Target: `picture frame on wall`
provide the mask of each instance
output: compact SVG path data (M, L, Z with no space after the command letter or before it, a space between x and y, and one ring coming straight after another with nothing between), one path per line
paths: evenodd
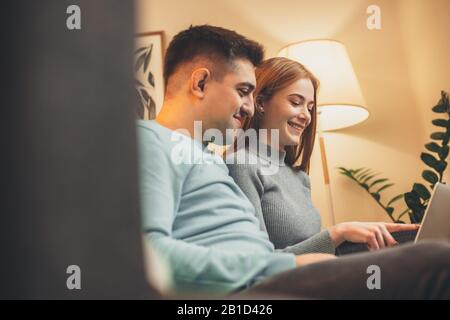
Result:
M135 86L137 93L139 102L136 111L138 118L148 120L154 119L161 108L164 96L163 66L164 50L164 31L156 31L137 34L135 38L134 67L135 77L136 81Z

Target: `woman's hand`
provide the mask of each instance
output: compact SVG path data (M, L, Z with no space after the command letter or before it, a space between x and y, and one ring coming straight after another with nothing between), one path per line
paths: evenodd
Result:
M419 229L419 225L413 224L403 224L389 223L375 222L377 223L369 222L345 222L331 227L328 229L332 240L335 247L339 246L342 242L347 241L355 243L366 243L370 250L376 250L396 245L399 243L392 237L391 232L400 231L415 230Z

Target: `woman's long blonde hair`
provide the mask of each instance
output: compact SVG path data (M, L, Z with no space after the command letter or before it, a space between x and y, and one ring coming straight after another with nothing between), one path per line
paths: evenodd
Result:
M285 163L293 168L309 173L310 164L310 160L314 145L317 119L317 93L319 85L318 79L307 69L301 64L295 61L281 57L277 57L266 60L256 68L256 88L254 92L255 109L255 113L253 117L246 120L243 127L244 131L253 127L257 132L260 128L260 124L263 116L257 105L269 101L277 92L287 87L293 83L301 79L307 79L311 80L314 90L314 105L311 111L311 122L301 135L300 142L297 146L285 146L286 156Z

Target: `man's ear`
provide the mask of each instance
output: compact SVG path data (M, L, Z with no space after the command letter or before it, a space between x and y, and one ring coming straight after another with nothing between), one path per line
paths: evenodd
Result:
M190 92L199 98L203 98L204 96L205 87L209 81L210 81L211 77L210 71L206 68L198 68L193 71L191 75L190 84Z

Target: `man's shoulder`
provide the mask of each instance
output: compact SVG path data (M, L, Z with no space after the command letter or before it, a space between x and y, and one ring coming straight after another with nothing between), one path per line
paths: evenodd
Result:
M151 148L160 148L164 149L169 150L175 145L179 144L190 145L193 140L179 132L167 128L153 120L138 120L136 123L138 140L141 145L144 144Z
M175 183L181 183L189 174L193 167L192 163L189 161L188 142L189 138L182 135L157 123L156 121L148 121L138 120L136 124L137 132L139 163L143 176L146 177L145 173L157 176L169 174ZM181 141L176 139L181 137Z
M164 158L171 166L176 165L182 165L184 170L196 164L208 163L213 162L210 158L214 156L204 152L201 143L195 141L187 135L175 130L172 130L163 126L155 121L146 121L138 120L137 125L138 144L141 158L146 158L150 156L153 158Z
M164 140L170 140L170 129L164 127L153 120L136 120L136 124L138 139L143 140L152 140L164 142Z

